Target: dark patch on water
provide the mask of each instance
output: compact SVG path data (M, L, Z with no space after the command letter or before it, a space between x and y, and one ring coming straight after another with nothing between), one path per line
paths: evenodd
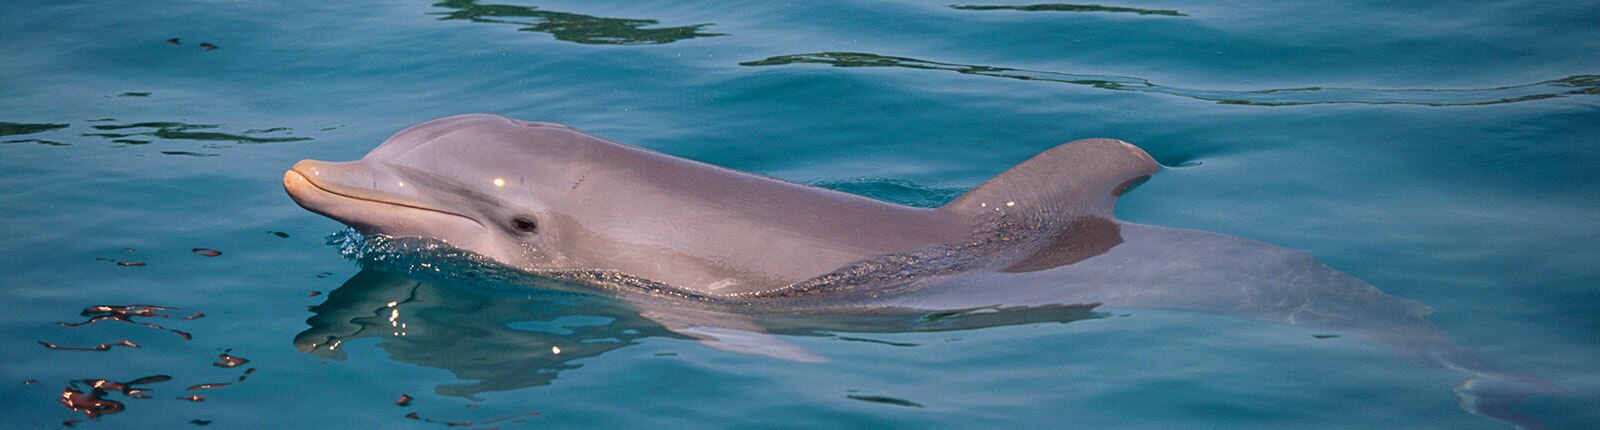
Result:
M708 23L677 27L643 28L658 25L660 21L649 19L612 18L543 10L536 7L498 4L482 4L474 0L451 0L435 3L435 7L450 8L456 11L435 13L443 16L440 20L467 20L472 22L522 25L519 31L541 32L550 34L558 40L584 44L632 45L662 44L695 38L721 36L725 34L701 32L703 28L712 25Z
M1502 104L1580 95L1600 95L1600 75L1578 75L1527 84L1478 89L1385 89L1310 87L1240 91L1197 89L1162 86L1141 78L1124 76L1075 74L977 65L935 62L911 58L852 52L821 52L770 57L763 60L739 63L744 66L767 66L805 63L826 64L836 67L886 67L949 71L964 74L1032 81L1061 83L1110 90L1165 94L1225 104L1262 106L1283 106L1329 104L1409 105L1430 106L1465 106Z
M214 44L207 42L203 42L198 46L206 51L210 51L218 48L218 46Z
M152 143L148 140L124 139L113 139L112 142L117 143L121 143L127 145L142 145Z
M147 97L152 94L149 92L125 92L118 95L117 97Z
M288 233L280 231L270 231L267 233L269 233L280 238L288 238L290 237Z
M66 128L70 126L69 124L46 123L22 123L0 122L0 136L31 134L57 130Z
M908 400L893 397L877 395L865 395L849 394L847 398L860 401L906 407L924 408L924 405Z
M201 157L213 157L218 156L221 154L209 153L204 153L185 151L162 151L159 153L166 155L184 156Z
M1331 334L1317 334L1311 336L1317 339L1328 339L1337 338L1341 335Z
M0 143L4 143L8 144L15 143L35 143L50 146L70 146L72 145L56 141L39 139L18 139L16 140L12 140L0 141Z
M223 254L219 251L208 248L193 248L191 251L192 253L206 257L217 257Z
M1173 10L1163 10L1094 5L1064 4L1035 4L1031 5L949 5L950 8L961 10L987 11L994 10L1029 11L1078 12L1096 12L1133 13L1141 15L1188 16Z
M171 38L164 41L167 43L173 45L181 45L181 43L180 38Z
M138 122L136 123L97 125L90 126L98 130L107 131L145 129L130 133L84 133L83 136L113 139L122 139L138 136L146 136L169 140L183 140L217 142L230 142L248 144L291 142L313 140L309 137L291 136L250 136L243 133L236 134L213 131L197 131L201 130L212 130L222 127L217 124L193 124L178 122ZM257 133L276 132L288 132L287 128L280 127L256 131Z
M872 343L901 347L914 347L919 346L921 344L896 342L874 339L868 338L839 336L835 338L844 341Z

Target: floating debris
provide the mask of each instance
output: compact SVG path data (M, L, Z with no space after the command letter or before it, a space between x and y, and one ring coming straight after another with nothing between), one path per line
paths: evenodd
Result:
M206 314L197 312L197 313L188 316L182 317L179 319L188 320L192 320L202 318L206 316Z
M24 385L33 385L38 383L40 381L30 379L29 380L25 380L21 383Z
M413 400L413 398L403 393L395 403L398 406L405 407L410 405Z
M120 346L134 348L139 348L139 345L128 340L121 340L114 343L104 343L91 347L80 347L62 346L48 342L40 341L38 343L50 349L57 350L103 351L106 351L115 346Z
M226 354L220 354L217 362L212 364L217 367L228 368L235 367L249 362L249 360L247 359L224 353Z
M194 248L190 251L195 254L207 257L215 257L223 254L219 251L208 248Z
M115 263L119 266L128 267L139 267L146 266L146 263L141 261L118 261Z
M177 400L187 400L193 402L202 402L207 401L205 397L197 395L192 395L185 397L178 397Z

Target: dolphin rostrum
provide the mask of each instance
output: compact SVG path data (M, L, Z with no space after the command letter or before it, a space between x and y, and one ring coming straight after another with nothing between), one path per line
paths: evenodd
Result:
M1011 309L1074 305L1198 311L1326 329L1360 336L1424 365L1452 368L1472 376L1456 390L1465 410L1529 429L1540 423L1507 408L1527 395L1557 391L1538 377L1500 371L1454 343L1424 317L1432 310L1417 302L1391 296L1304 253L1236 237L1123 222L1114 218L1114 200L1161 169L1145 151L1116 139L1089 139L1063 144L1029 159L939 208L915 208L718 167L601 139L562 125L476 114L434 119L399 132L358 161L334 163L305 159L284 174L284 187L297 204L376 237L421 237L471 252L502 266L594 286L633 305L643 317L722 349L816 362L823 358L772 337L753 315L824 309Z

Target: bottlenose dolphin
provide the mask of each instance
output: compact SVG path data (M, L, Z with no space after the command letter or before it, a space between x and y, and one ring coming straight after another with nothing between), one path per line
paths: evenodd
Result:
M1555 391L1548 383L1535 377L1498 370L1454 343L1424 317L1432 310L1417 302L1391 296L1304 253L1238 237L1122 222L1113 216L1114 200L1161 169L1151 156L1129 143L1110 139L1079 140L1042 152L939 208L913 208L722 168L605 140L562 125L479 114L441 118L402 130L358 161L336 163L304 160L283 175L284 187L297 204L375 237L420 237L471 252L497 264L586 285L630 303L643 317L722 349L807 361L824 359L770 336L754 315L865 309L957 310L1034 308L1069 305L1187 310L1300 325L1360 336L1424 365L1449 367L1472 376L1456 390L1464 409L1522 427L1539 428L1538 422L1507 408L1527 395Z

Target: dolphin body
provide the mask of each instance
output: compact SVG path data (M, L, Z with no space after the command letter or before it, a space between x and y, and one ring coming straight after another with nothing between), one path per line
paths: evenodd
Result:
M759 322L773 315L886 309L937 312L1045 308L1074 305L1195 311L1306 326L1360 336L1423 365L1449 368L1471 375L1457 390L1463 409L1521 428L1540 428L1538 421L1508 408L1526 396L1560 391L1538 377L1497 370L1448 338L1425 318L1432 310L1420 303L1384 294L1372 285L1322 264L1308 254L1238 237L1122 222L1113 215L1115 199L1161 169L1141 148L1113 139L1087 139L1060 145L1021 163L940 208L914 208L722 168L609 141L557 124L522 121L495 115L473 114L436 119L401 131L356 162L301 161L283 175L284 187L298 205L377 237L422 237L477 254L493 263L585 285L629 303L643 316L720 349L806 361L824 359L769 335Z

